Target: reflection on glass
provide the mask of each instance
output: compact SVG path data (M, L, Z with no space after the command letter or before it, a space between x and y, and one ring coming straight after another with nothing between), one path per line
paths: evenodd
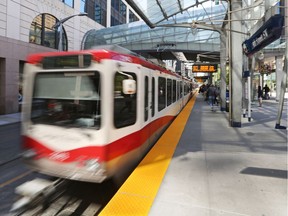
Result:
M135 124L136 123L137 111L137 94L124 94L122 90L122 81L128 77L124 75L117 72L115 75L114 82L114 124L116 128L120 128ZM135 73L130 73L125 71L124 73L132 76L135 81L136 79L137 81Z
M36 124L45 124L62 126L67 127L83 127L99 129L101 120L100 104L101 100L100 93L100 77L98 72L81 73L38 73L35 78L35 85L33 94L32 115L32 122Z
M30 29L29 38L29 42L52 48L57 48L57 42L58 44L57 36L58 32L53 27L58 20L52 15L48 14L41 14L34 18L34 19L31 24ZM67 50L67 36L64 27L63 28L63 36L62 40L63 44L63 50Z

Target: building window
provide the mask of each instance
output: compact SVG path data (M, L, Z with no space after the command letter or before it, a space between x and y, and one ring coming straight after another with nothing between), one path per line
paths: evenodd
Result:
M139 21L139 19L130 9L129 11L129 23L132 22Z
M113 8L117 11L119 11L120 5L120 1L122 0L111 0L111 7Z
M74 8L74 0L62 0L62 2L71 7Z
M120 13L122 16L126 18L126 11L127 7L121 0L120 3Z
M111 26L114 26L124 24L126 23L126 12L127 6L120 0L112 0L111 3Z
M85 7L86 5L86 0L81 0L80 3L80 12L82 13L87 11Z
M45 14L45 13L39 15L35 17L31 24L30 28L29 37L29 42L48 47L56 49L58 48L58 38L59 34L56 28L56 31L53 27L57 21L59 21L57 18L50 14ZM63 50L67 50L67 36L65 30L63 26L63 35L62 33Z
M84 12L88 14L87 16L92 19L96 21L98 23L104 26L107 26L106 16L107 12L107 1L105 0L81 0L80 5L80 12Z

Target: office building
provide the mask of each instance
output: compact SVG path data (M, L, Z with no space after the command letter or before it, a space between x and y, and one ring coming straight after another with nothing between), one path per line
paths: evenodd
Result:
M49 52L57 50L59 43L59 30L53 26L58 22L63 21L62 48L64 51L69 50L77 50L81 48L81 41L86 32L92 29L98 29L139 20L131 8L126 3L121 0L26 0L4 0L0 2L0 98L0 114L14 113L19 111L19 100L21 103L21 93L23 74L23 69L26 57L29 54L39 52ZM80 16L87 12L87 16Z

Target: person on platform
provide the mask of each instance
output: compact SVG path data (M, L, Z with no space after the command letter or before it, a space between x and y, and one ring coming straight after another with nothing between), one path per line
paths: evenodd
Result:
M268 93L270 92L270 88L266 85L268 84L266 84L263 89L264 91L264 97L265 99L269 99L270 98Z
M208 101L212 111L213 111L213 107L215 103L216 93L216 88L212 83L207 90L207 93Z
M262 90L261 86L258 86L258 90L257 94L258 92L258 97L259 107L263 106L262 105L263 94L263 90Z

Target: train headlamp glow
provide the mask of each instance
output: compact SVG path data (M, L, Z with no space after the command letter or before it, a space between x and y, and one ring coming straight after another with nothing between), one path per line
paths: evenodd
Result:
M91 171L95 171L99 169L100 166L99 161L98 159L89 159L91 160L86 160L85 162L85 166L87 169L87 170Z

